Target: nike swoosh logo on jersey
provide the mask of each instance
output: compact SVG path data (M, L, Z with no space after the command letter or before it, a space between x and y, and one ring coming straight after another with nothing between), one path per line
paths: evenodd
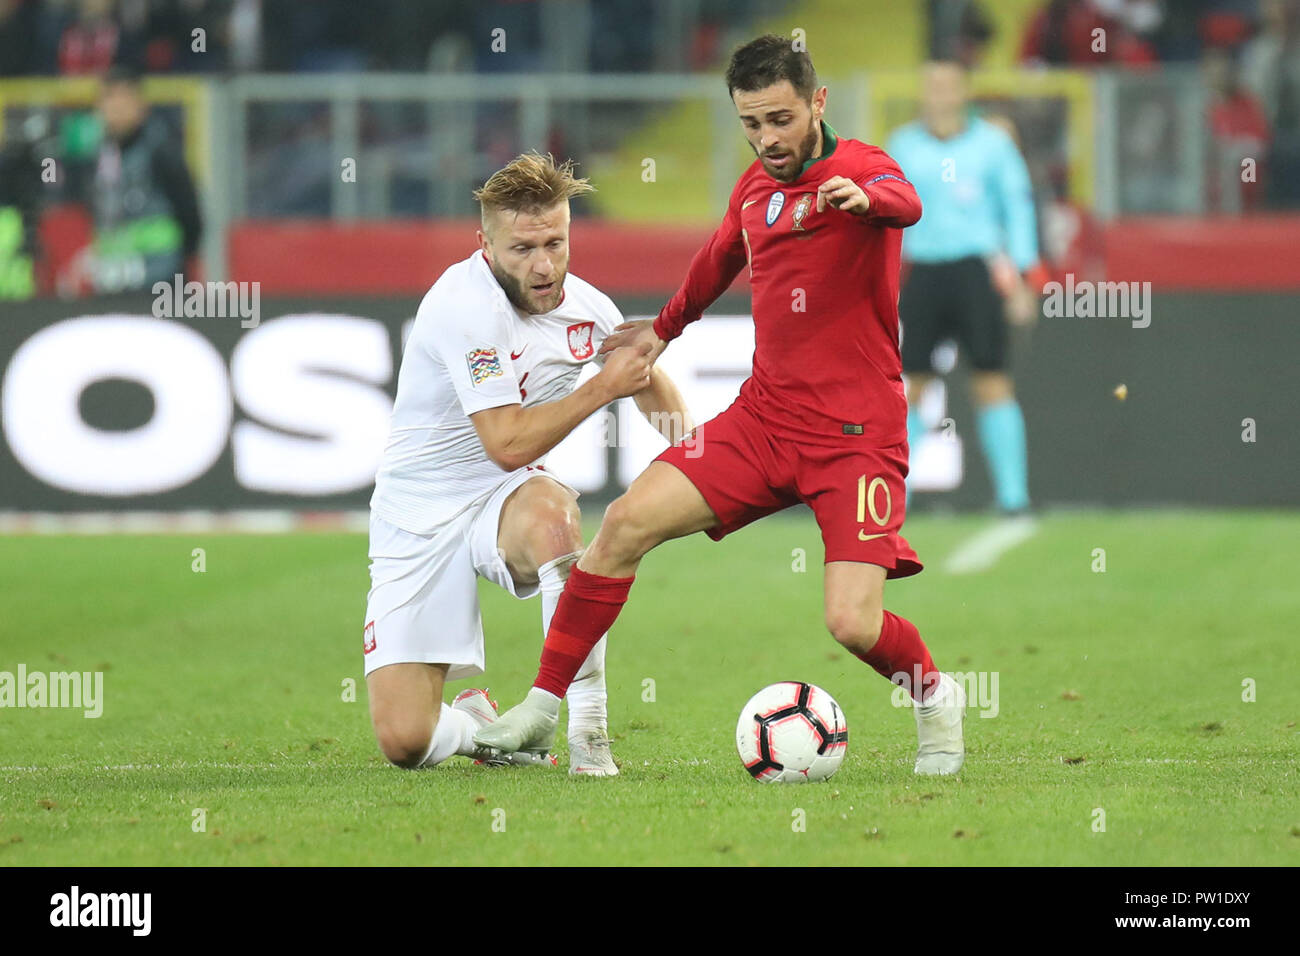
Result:
M884 537L889 533L882 533L867 535L861 529L858 534L858 540L864 542L873 540Z
M513 352L509 353L512 360L516 360L520 358L525 350L526 350L527 346L526 346L517 353Z
M760 200L754 199L756 200L749 200L742 203L742 211Z

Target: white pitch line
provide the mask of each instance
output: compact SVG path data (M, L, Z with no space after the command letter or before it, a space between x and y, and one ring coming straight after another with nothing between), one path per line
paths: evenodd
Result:
M1033 537L1039 531L1039 523L1035 518L1029 515L1003 519L974 535L958 546L945 562L944 571L956 575L974 573L986 570L996 564L1002 555Z

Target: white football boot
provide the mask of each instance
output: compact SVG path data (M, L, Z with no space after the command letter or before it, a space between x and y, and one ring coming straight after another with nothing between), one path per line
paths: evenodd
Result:
M918 750L915 765L915 773L925 775L954 775L963 765L965 753L963 733L963 726L966 704L965 692L959 683L947 674L941 674L939 685L931 694L928 704L923 705L913 704L918 732Z
M553 695L532 687L524 701L482 728L474 736L474 744L500 753L509 754L518 752L545 753L549 751L554 739L558 722L559 700Z
M497 702L490 699L485 689L470 688L459 693L454 699L451 708L466 713L482 728L494 723L497 719ZM479 746L471 757L475 762L491 766L514 765L557 765L556 758L546 753L530 753L516 752L506 753Z
M571 729L568 737L569 751L569 774L574 775L601 776L618 776L619 770L612 757L611 742L604 727L575 730Z

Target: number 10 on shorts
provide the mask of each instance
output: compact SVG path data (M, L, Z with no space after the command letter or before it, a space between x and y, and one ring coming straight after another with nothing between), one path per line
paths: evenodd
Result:
M857 517L858 524L865 524L868 513L876 526L883 527L887 525L892 514L892 499L890 490L884 478L879 476L872 478L869 483L865 474L858 478ZM878 512L876 502L878 488L883 489L885 510L883 516ZM866 538L860 530L859 535L860 540L867 540L880 535L873 535Z

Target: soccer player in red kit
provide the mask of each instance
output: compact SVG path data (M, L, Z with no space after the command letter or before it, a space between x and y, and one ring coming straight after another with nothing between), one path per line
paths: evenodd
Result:
M536 682L524 702L475 735L476 743L506 752L546 749L553 738L560 700L587 653L612 625L627 597L642 556L662 542L703 530L715 541L755 520L803 501L813 510L825 543L825 623L836 640L883 676L907 688L914 700L919 742L915 771L922 774L954 774L963 762L964 693L957 682L937 670L915 626L883 607L884 581L918 573L923 566L900 532L904 516L908 454L897 306L902 229L921 218L921 201L897 165L879 148L839 136L823 119L828 90L818 85L810 57L785 38L768 35L737 49L726 74L728 88L757 159L736 183L722 225L693 259L681 287L653 322L626 323L605 341L605 349L631 345L658 357L749 265L756 336L752 374L729 409L699 427L692 442L670 446L607 510L600 530L571 573L549 629Z

